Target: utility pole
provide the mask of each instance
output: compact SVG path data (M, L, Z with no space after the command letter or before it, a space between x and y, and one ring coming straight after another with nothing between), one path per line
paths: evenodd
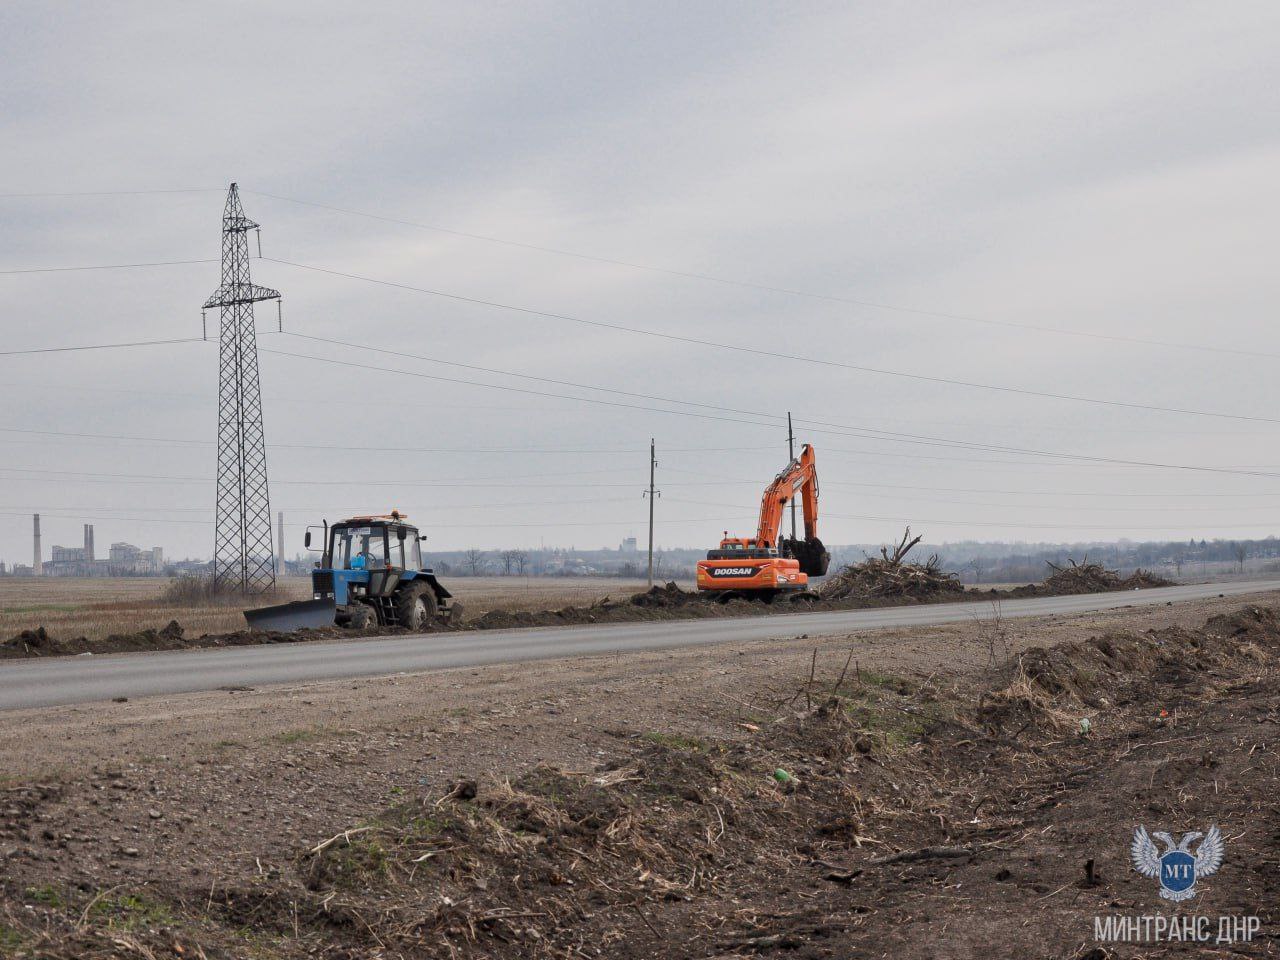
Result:
M230 184L222 221L222 269L220 286L203 305L203 309L220 308L219 393L215 543L213 564L215 587L231 588L247 595L273 590L276 576L273 547L254 312L254 302L280 298L280 292L251 283L247 234L259 226L245 216L235 182Z
M789 463L794 462L795 458L794 447L794 435L792 427L792 418L789 410L787 415L788 423L788 433ZM796 518L796 505L794 495L790 502L790 515L791 539L795 540L797 535Z
M655 442L651 437L650 454L650 485L643 495L648 497L649 503L648 558L648 587L652 589L654 582L654 560L653 556L654 542L654 500L660 496L660 491L655 490L655 473L657 463L655 453Z

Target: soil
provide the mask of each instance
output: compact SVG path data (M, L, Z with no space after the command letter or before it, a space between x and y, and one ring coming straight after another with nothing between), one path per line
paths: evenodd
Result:
M209 634L188 638L182 626L176 620L159 630L149 629L123 634L115 634L96 640L80 637L63 639L51 635L42 627L25 631L0 644L0 660L31 657L80 655L85 653L136 652L300 642L351 635L337 629L308 629L289 632L243 630L231 633Z
M1061 590L1049 581L1006 590L967 590L948 576L931 580L935 587L882 596L861 588L830 597L818 592L799 592L765 600L686 590L672 581L618 601L608 597L586 606L571 605L552 610L532 611L493 610L459 624L433 623L424 632L503 629L607 623L754 616L821 610L847 610L930 603L1060 595L1066 593L1099 592L1167 586L1171 582L1140 573L1117 583L1100 580L1091 591L1074 586ZM110 635L101 639L56 637L42 627L26 630L0 643L0 660L31 657L168 650L261 644L294 643L353 636L355 632L368 636L393 635L408 632L399 628L364 627L358 630L340 627L298 630L289 632L244 630L187 637L178 621L171 621L165 628Z
M1146 610L762 642L678 651L12 713L0 717L0 745L11 774L0 796L0 956L53 958L138 957L1075 957L1191 955L1185 944L1101 946L1093 942L1093 916L1171 914L1174 910L1127 861L1134 825L1174 832L1222 827L1227 860L1183 913L1261 916L1261 935L1231 948L1234 955L1274 955L1280 828L1275 742L1280 715L1280 618L1270 605L1217 600Z

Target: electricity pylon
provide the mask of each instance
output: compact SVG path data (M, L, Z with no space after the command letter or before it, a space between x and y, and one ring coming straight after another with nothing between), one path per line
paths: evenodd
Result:
M260 226L245 216L235 182L230 184L222 222L222 262L221 285L204 304L205 309L220 307L219 396L214 574L215 585L249 594L273 590L276 576L273 547L254 311L254 302L281 298L278 291L251 283L247 234Z

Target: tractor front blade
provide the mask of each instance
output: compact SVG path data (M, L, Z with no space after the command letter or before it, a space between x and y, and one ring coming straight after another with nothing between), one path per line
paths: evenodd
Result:
M326 598L294 602L268 607L257 608L243 611L249 628L255 630L286 632L307 628L332 627L335 623L336 607L333 598Z

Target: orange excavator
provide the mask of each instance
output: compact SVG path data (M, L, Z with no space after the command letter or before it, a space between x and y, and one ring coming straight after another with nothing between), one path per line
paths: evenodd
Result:
M697 586L699 590L720 592L727 598L735 595L771 600L780 592L805 590L810 576L825 576L831 557L817 536L818 486L814 449L805 443L799 456L767 486L762 498L758 528L755 537L733 538L726 534L719 547L708 552L707 559L697 562ZM784 507L798 495L803 499L804 539L779 537Z

